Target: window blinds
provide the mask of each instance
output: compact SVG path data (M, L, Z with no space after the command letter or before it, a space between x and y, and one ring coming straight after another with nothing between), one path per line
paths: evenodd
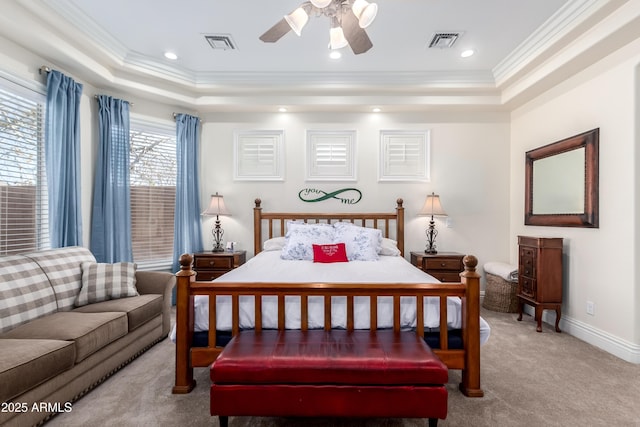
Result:
M44 162L44 107L46 99L43 94L25 88L5 80L0 80L0 255L23 253L48 248L49 244L48 214L45 167Z
M132 244L134 261L142 268L147 268L171 265L173 253L174 217L177 168L176 163L176 146L175 129L147 125L132 120L131 127L130 180L131 198Z

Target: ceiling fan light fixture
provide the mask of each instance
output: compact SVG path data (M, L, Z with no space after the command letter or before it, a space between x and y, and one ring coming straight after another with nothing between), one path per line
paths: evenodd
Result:
M330 19L329 49L334 51L348 45L356 56L366 52L374 46L365 30L374 20L378 9L377 4L362 0L307 0L292 12L286 15L258 38L266 43L273 43L279 40L291 30L300 36L311 15L318 17L323 16ZM318 7L326 4L326 7Z
M340 26L336 17L332 17L332 26L330 30L330 39L329 48L333 50L342 48L347 46L348 42L344 35L342 27Z
M299 7L289 14L284 16L285 20L294 32L300 37L302 30L307 23L309 18L308 14L303 7Z
M333 2L331 1L333 0L311 0L311 4L317 8L319 8L321 9L326 7Z
M364 29L368 27L374 20L377 14L378 6L376 3L370 3L365 0L355 0L352 6L352 10L354 14L358 19L359 26Z

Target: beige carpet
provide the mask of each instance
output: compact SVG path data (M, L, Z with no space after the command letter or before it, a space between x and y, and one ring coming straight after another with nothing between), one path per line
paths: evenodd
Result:
M492 327L491 338L482 348L482 385L486 396L482 398L466 398L456 389L460 378L459 371L450 371L448 417L438 425L446 426L640 426L640 365L630 364L564 333L557 334L546 324L542 333L536 333L534 320L526 315L522 322L515 321L516 315L483 311L483 316ZM164 340L74 404L72 412L56 415L46 427L99 426L217 426L217 418L209 416L207 368L196 369L197 388L189 395L172 395L174 356L174 343ZM407 427L427 425L427 421L419 419L384 419L364 420L231 417L230 427L260 426L265 427L282 426Z

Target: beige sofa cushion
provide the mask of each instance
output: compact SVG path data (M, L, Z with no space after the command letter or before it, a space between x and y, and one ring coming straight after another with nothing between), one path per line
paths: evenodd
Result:
M76 364L105 346L127 334L128 327L126 314L122 312L88 313L73 312L58 312L32 321L22 325L0 336L0 338L45 339L73 341L75 344Z
M75 309L74 312L92 313L109 312L123 312L127 314L128 320L128 328L130 332L155 317L162 314L163 308L163 296L156 294L148 294L133 297L123 298L91 304Z
M0 402L5 402L38 385L72 367L75 359L75 349L73 342L67 341L28 339L0 339L0 385Z

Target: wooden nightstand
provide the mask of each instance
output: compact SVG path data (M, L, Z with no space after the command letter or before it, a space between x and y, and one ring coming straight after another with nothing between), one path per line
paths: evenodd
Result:
M442 282L460 282L460 274L464 269L463 261L464 255L456 252L440 252L436 254L428 254L424 252L411 252L411 263L422 270L431 275Z
M226 252L206 252L194 254L193 265L193 269L196 273L196 280L201 281L205 281L212 280L233 269L245 263L246 259L246 251L242 251Z

